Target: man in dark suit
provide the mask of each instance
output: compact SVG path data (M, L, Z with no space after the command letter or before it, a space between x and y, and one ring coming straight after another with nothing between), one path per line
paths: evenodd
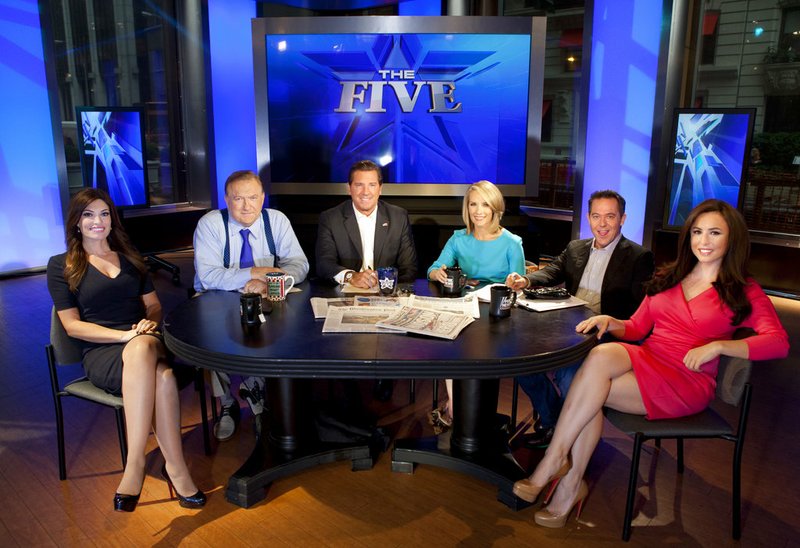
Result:
M417 270L416 252L407 212L403 209L379 200L382 187L382 174L379 166L370 161L359 161L352 165L349 176L348 189L351 199L335 207L325 211L320 215L316 245L316 267L318 276L363 288L374 287L377 283L376 268L380 266L397 266L400 281L408 282L414 280Z
M654 270L654 254L622 236L621 229L626 218L624 198L614 190L595 191L589 198L587 215L594 238L572 241L554 261L542 269L524 276L512 272L505 283L515 289L537 286L553 286L563 283L568 292L586 301L589 308L597 314L607 314L619 319L628 319L638 307L644 297L643 283L651 278ZM564 398L580 363L554 371L552 382L546 373L519 377L519 384L529 396L539 417L532 434L525 438L526 444L535 447L545 447L549 444Z
M382 187L382 175L380 167L371 161L359 161L352 166L349 173L348 190L351 199L320 214L316 247L316 269L319 277L362 288L376 287L378 282L376 268L386 266L397 266L399 282L409 282L415 279L417 268L416 252L407 211L399 207L379 201ZM392 386L390 381L377 381L374 396L383 401L390 399Z

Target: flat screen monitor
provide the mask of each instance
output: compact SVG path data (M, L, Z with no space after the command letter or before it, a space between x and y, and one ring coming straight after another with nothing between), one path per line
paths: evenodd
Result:
M755 108L729 108L705 109L676 109L673 119L672 141L674 150L669 167L667 202L664 220L664 228L679 229L692 209L706 199L716 198L727 202L736 208L740 208L744 193L744 176L749 157L755 114Z
M76 119L78 123L80 144L80 156L84 187L100 188L107 191L117 208L143 208L149 206L149 192L145 148L144 109L136 107L92 107L82 106L76 108Z
M544 20L540 18L452 17L321 17L313 18L266 18L253 21L256 97L256 116L259 171L273 194L341 193L351 165L358 160L372 160L383 168L385 194L461 195L468 184L484 179L497 183L506 195L535 195L538 181L543 77Z

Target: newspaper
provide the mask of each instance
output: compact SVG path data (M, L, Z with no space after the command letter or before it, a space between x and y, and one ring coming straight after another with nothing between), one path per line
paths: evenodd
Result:
M310 300L315 319L323 319L326 317L329 307L353 306L353 297L328 298L316 297L312 297Z
M426 335L453 340L466 326L475 321L470 315L452 313L420 308L404 306L399 311L395 309L391 317L378 321L377 325L382 328Z
M408 297L380 296L360 295L352 298L353 304L355 306L367 306L390 307L398 307L407 304Z
M379 328L376 324L391 317L397 313L398 307L354 306L337 306L328 308L327 315L322 329L322 333L387 333L388 331Z
M398 307L406 304L407 297L388 297L365 295L349 297L324 298L320 297L312 297L310 300L315 319L322 319L326 318L329 307L375 306L384 307Z
M470 294L463 297L457 298L442 298L411 295L408 299L407 305L411 307L421 308L472 316L474 318L480 318L479 303L477 296L474 294Z

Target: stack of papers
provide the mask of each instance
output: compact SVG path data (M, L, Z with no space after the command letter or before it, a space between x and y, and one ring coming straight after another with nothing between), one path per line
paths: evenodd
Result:
M447 299L412 295L407 297L387 297L359 295L353 297L325 298L311 297L312 309L316 319L325 318L322 333L376 333L409 332L443 338L454 339L468 325L480 316L478 301L474 294L458 299Z

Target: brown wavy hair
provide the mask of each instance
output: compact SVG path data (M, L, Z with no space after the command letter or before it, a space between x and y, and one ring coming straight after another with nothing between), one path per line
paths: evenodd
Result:
M727 248L716 281L712 284L722 300L734 313L732 325L738 325L751 314L752 307L745 294L745 288L749 274L747 268L750 250L749 233L744 219L740 213L728 203L715 199L708 199L696 206L689 214L680 231L678 243L678 254L676 260L658 268L652 280L645 284L646 295L653 295L677 285L690 273L698 261L691 249L691 230L700 216L706 213L715 212L720 214L727 224L729 231Z
M147 270L143 259L131 242L122 226L121 221L113 202L107 192L101 189L93 188L86 188L74 195L70 201L65 226L65 237L67 249L64 271L64 277L68 284L70 291L75 292L86 273L88 266L88 257L82 245L82 237L78 227L83 212L90 203L99 199L106 203L109 207L111 222L111 230L107 238L110 249L122 255L144 275Z

